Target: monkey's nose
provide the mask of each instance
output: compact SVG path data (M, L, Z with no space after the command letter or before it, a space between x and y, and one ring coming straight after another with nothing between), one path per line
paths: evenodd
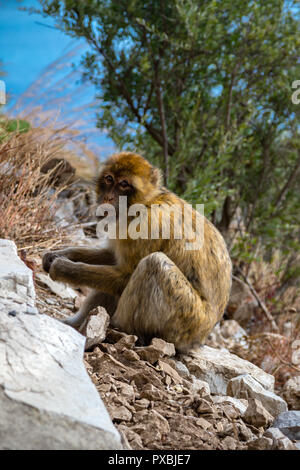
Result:
M99 205L100 204L101 206L101 204L105 204L112 203L114 198L113 196L100 196L97 201Z

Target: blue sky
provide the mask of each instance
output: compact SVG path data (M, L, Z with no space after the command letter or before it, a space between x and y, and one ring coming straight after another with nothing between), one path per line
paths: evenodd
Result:
M18 9L22 7L39 7L38 0L0 0L0 61L2 61L5 74L4 80L8 97L8 107L36 80L40 77L43 70L73 47L77 46L78 42L52 27L54 23L51 18L44 18L40 15L27 13ZM91 144L95 143L99 146L105 155L113 151L113 143L103 134L96 130L87 138L91 140ZM71 62L78 63L80 55L78 52L66 65L65 73L71 70ZM94 95L94 91L91 86L86 92L85 100L90 101ZM67 103L61 110L62 116L68 113ZM90 111L89 119L94 122L94 112Z

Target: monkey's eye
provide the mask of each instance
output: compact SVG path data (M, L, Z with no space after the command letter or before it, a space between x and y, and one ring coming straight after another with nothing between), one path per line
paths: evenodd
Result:
M126 180L122 180L119 184L119 185L122 189L126 189L129 188L130 185L129 184Z
M108 184L112 184L114 180L113 181L113 177L110 175L106 175L104 178L106 183Z

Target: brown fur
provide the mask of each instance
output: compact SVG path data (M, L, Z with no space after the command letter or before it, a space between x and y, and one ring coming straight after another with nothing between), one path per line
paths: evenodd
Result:
M215 324L222 316L228 300L231 286L231 262L223 238L214 226L204 217L204 243L200 250L186 250L185 243L193 239L193 234L186 234L183 240L175 238L174 231L181 220L176 212L171 215L171 239L125 239L109 240L108 249L72 248L46 253L43 260L44 270L49 271L52 279L69 283L78 286L87 286L93 289L81 310L66 323L79 327L85 320L90 310L100 303L105 305L112 317L112 323L127 333L137 334L141 340L148 341L155 335L175 344L178 351L187 351L192 347L203 342ZM151 221L161 229L161 223L166 211L165 207L174 205L180 210L185 202L174 194L161 186L161 172L140 156L132 153L123 152L111 157L105 164L97 181L97 189L99 196L99 202L109 202L117 207L119 195L126 194L128 198L128 205L138 203L146 205L150 214L152 204L163 205L161 209L157 209L149 219L149 234ZM190 207L193 219L195 223L195 211Z

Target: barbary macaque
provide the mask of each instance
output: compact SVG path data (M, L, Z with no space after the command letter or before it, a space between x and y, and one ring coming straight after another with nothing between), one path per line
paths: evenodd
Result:
M43 266L52 279L76 286L86 286L92 289L79 311L64 322L79 329L93 308L100 305L105 307L111 316L112 325L129 334L136 334L144 345L154 337L159 337L174 344L178 352L186 352L192 348L203 343L214 326L222 316L229 298L231 286L231 261L223 237L213 225L183 200L161 185L161 172L138 154L127 152L112 155L104 165L97 179L96 187L99 204L109 204L116 212L116 237L109 238L106 248L70 248L44 253ZM130 237L133 216L129 215L126 220L125 235L120 236L121 225L120 200L126 200L128 215L132 206L139 203L144 208L140 223L149 236ZM170 224L169 237L163 236L163 225L167 219ZM191 224L185 223L189 215ZM200 243L193 246L197 238ZM196 223L200 220L201 227Z

